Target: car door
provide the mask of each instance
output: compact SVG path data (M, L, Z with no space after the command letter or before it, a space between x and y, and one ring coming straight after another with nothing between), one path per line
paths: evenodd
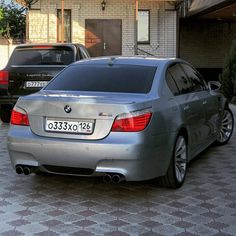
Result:
M194 85L194 91L198 92L201 103L201 108L204 113L205 117L205 121L203 125L203 143L206 143L211 142L212 138L216 138L216 133L218 129L220 116L219 118L220 110L219 112L220 106L220 102L221 96L218 94L214 94L210 92L207 86L206 82L198 72L191 66L187 64L183 64L182 66L184 70Z
M203 135L203 129L202 125L204 124L205 118L204 112L201 109L201 102L199 99L200 97L198 93L194 92L192 81L188 77L179 63L175 63L168 68L168 71L171 75L179 91L179 94L175 96L175 98L181 109L183 122L188 130L189 138L188 142L189 146L190 158L198 147L201 142Z

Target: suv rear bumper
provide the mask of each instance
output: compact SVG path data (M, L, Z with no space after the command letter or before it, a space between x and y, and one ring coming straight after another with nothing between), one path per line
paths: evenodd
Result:
M5 109L3 108L13 109L13 108L17 101L19 97L20 96L1 96L0 99L0 110L1 108Z

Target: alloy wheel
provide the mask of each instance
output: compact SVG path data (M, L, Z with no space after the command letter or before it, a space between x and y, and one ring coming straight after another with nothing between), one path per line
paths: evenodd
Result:
M222 121L219 135L218 136L217 141L222 144L226 143L229 139L230 138L233 131L233 125L234 125L232 112L230 110L226 109L224 112Z
M185 178L187 162L187 147L185 139L183 136L179 136L176 143L175 150L174 164L176 179L179 183L183 182L184 178Z

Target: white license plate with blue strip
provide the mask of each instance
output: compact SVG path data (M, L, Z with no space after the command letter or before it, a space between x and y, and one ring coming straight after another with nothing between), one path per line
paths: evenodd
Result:
M72 121L58 120L46 119L46 121L45 130L51 132L71 133L86 134L92 134L93 132L94 122L80 121Z

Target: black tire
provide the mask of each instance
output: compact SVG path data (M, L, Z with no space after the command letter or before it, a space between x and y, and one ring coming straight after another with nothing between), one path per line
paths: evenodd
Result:
M220 133L218 135L217 139L215 143L217 145L223 145L227 144L231 137L234 129L234 117L232 112L229 108L225 108L224 110L223 117L221 123Z
M2 122L7 123L11 122L10 121L11 115L11 110L1 108L0 111L0 117L2 121Z
M164 187L174 188L178 188L182 186L184 182L186 175L187 168L188 152L187 142L185 137L181 134L180 133L176 139L171 160L167 171L166 175L159 178L158 181L159 185L163 186Z

